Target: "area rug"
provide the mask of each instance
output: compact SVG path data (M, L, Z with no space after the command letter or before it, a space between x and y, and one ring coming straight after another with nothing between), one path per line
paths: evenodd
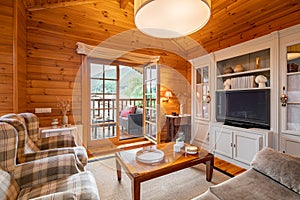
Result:
M206 191L209 186L215 185L231 178L230 177L214 169L213 176L211 183L206 181L205 164L201 164L194 167L189 168L166 175L141 183L141 200L186 200L191 199ZM100 197L103 200L131 200L131 184L130 180L124 172L122 172L122 181L118 183L115 165L115 158L112 157L96 161L89 162L86 169L93 173L97 183Z

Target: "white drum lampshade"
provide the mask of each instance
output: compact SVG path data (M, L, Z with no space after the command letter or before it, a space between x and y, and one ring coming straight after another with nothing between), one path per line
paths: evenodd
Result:
M201 29L209 20L211 13L211 0L134 0L134 18L135 24L140 31L148 35L159 38L176 38L188 35Z

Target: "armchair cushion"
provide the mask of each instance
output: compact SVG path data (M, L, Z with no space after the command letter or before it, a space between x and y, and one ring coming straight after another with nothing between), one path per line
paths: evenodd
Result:
M53 199L58 200L76 200L77 198L76 199L76 194L74 192L66 191L64 192L60 192L52 194L41 196L34 198L29 199L32 200L55 200Z
M52 199L48 197L53 197L58 195L60 197L72 197L69 199L74 199L74 194L77 199L88 199L90 200L99 199L99 196L97 186L94 177L91 172L86 171L76 174L54 181L49 182L35 187L29 188L24 188L20 193L18 199L26 200L42 196L44 198L37 198L40 199ZM61 199L67 199L65 198L58 198Z
M21 188L32 187L54 180L62 178L80 172L76 165L76 162L74 154L67 154L63 155L50 157L16 165L14 170L12 173L16 181Z
M0 193L2 197L0 198L9 199L17 199L18 193L19 195L20 188L14 179L9 173L5 171L0 167Z

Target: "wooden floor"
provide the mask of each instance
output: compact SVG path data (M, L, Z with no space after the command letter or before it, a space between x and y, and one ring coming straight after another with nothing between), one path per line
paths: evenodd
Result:
M220 159L216 157L215 156L214 165L215 169L217 169L217 170L230 176L233 177L246 171L246 169L242 168L230 163Z
M132 143L115 146L114 150L108 149L105 150L98 148L89 149L88 153L89 155L89 159L91 160L97 158L106 157L110 157L114 156L114 153L121 150L141 147L144 146L151 145L152 143L148 141L140 141L142 142L137 142L133 144ZM237 176L247 170L230 163L215 157L214 164L214 168L219 171L231 177Z

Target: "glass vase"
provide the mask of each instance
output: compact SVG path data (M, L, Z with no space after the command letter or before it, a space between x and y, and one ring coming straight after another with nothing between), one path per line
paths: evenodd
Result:
M63 115L62 118L62 125L64 126L68 125L68 116L67 115Z

